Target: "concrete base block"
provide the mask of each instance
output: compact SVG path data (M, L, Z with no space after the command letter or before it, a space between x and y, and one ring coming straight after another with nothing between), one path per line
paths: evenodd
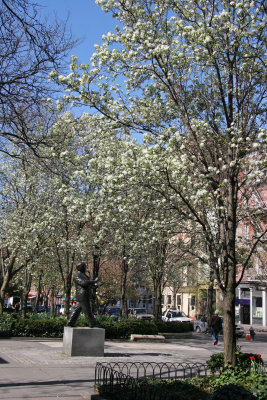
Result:
M81 356L104 357L104 351L105 329L99 328L77 327L64 327L63 346L63 352L70 356Z

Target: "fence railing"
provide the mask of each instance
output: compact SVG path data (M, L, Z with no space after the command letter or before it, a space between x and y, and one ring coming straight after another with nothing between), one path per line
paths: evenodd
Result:
M196 376L206 376L209 370L206 364L198 363L174 363L168 362L164 363L148 362L113 362L101 363L97 362L95 372L96 381L98 382L110 372L107 371L111 371L124 374L133 378L136 379L147 377L151 378L166 379L181 379L188 378Z
M95 383L99 390L100 394L105 395L109 398L116 399L124 399L127 392L127 400L162 400L163 395L157 387L147 384L147 378L165 380L169 379L178 380L187 378L200 377L211 375L218 375L219 371L213 374L206 364L198 363L174 363L168 362L164 363L148 362L97 362L95 369ZM263 363L263 373L267 373L267 364Z
M178 363L134 362L121 362L101 363L97 362L95 369L95 383L98 387L101 394L112 395L112 398L117 399L123 398L128 391L127 399L132 399L137 400L137 393L138 395L138 400L147 399L153 400L162 399L162 395L159 390L152 386L147 384L146 378L155 379L173 379L175 380L188 378L206 376L210 372L208 369L206 364L196 363Z

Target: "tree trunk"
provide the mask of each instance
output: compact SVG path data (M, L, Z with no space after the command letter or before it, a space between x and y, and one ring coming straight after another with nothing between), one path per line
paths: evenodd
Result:
M93 259L93 280L94 280L99 276L100 262L100 251L98 246L96 245L94 246ZM97 306L98 309L97 295L96 294L97 289L96 287L92 287L91 290L92 297L91 301L93 312Z
M5 275L0 289L0 315L4 314L3 313L4 304L5 292L8 285L9 279L8 275Z
M26 265L24 277L25 277L24 283L24 287L21 293L21 302L22 318L26 318L27 308L28 295L30 291L31 287L32 279L32 273L27 271L27 265Z
M161 278L157 277L156 276L153 280L154 288L155 307L154 308L154 316L156 321L161 321L162 319L162 291Z
M37 293L36 306L35 304L36 308L36 312L38 309L39 304L40 306L41 298L41 284L43 273L43 271L40 271L38 277L38 284Z
M126 296L127 280L127 276L129 268L128 264L124 257L123 256L122 263L122 268L121 287L121 294L120 313L120 318L127 318L127 301Z
M229 288L224 295L224 320L223 324L224 340L224 360L225 364L230 364L233 368L236 363L236 346L235 323L235 292Z
M69 274L67 278L67 281L65 287L65 299L64 314L68 320L69 316L69 311L71 296L71 278L72 274Z
M4 297L1 296L0 299L0 317L3 313L4 305Z
M176 302L177 298L177 293L178 291L176 286L174 284L173 288L172 299L173 297L172 303L175 310L177 307L177 303L176 305L177 301Z
M48 290L44 293L43 294L43 304L45 308L46 310L48 306L49 297L50 289L46 289Z
M93 280L95 279L99 276L100 262L100 254L99 247L95 245L94 247L93 260Z
M55 302L55 288L53 285L51 289L50 305L50 310L51 314L55 315L56 311Z
M236 273L236 256L235 252L236 248L236 231L237 223L236 219L237 199L237 178L234 173L229 180L230 183L228 189L228 204L226 218L223 222L224 227L224 249L222 261L222 265L224 273L224 277L225 291L223 292L224 300L224 360L225 364L229 364L234 368L236 364L236 347L235 324L235 305ZM232 150L228 149L229 161L231 160Z
M3 250L1 248L1 264L2 282L0 289L0 314L1 316L3 312L5 293L7 288L10 280L12 278L12 274L13 268L16 258L16 251L14 255L10 257L10 261L6 266L5 262L5 258L3 254Z
M211 267L210 272L210 280L207 292L207 330L210 331L211 325L211 319L214 311L212 307L213 303L214 287L214 272Z
M27 308L27 299L24 294L23 292L21 295L21 316L24 320L26 318Z

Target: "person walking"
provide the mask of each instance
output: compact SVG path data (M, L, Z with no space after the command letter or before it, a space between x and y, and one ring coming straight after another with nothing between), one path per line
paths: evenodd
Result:
M220 311L216 310L211 320L211 334L214 346L215 345L218 343L218 338L219 334L222 329L222 320L220 316L219 317L219 312Z

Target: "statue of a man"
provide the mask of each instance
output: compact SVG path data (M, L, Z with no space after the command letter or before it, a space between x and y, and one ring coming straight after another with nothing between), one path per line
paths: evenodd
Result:
M67 326L74 326L81 312L85 314L87 320L90 327L94 327L97 326L97 323L93 313L92 306L92 288L99 285L97 277L95 280L90 280L85 274L86 268L86 264L83 262L81 262L76 265L77 271L74 277L74 280L76 288L76 304L73 312L67 323Z

